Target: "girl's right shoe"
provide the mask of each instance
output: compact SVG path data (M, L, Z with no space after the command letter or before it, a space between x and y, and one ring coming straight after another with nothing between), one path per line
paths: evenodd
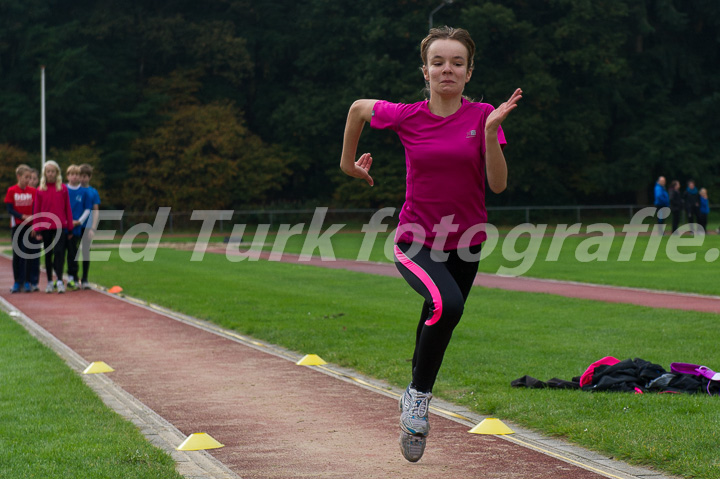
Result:
M403 431L409 434L424 437L429 434L430 428L428 415L429 411L429 404L433 394L418 391L414 388L409 386L400 398L399 407L401 412L400 425Z
M48 282L45 292L48 293L52 293L54 289L55 285L55 282Z
M432 393L426 393L418 391L414 388L409 386L400 398L399 403L399 408L401 412L401 416L400 421L401 431L399 440L402 453L406 460L412 462L416 462L423 456L430 428L428 417L429 407L429 403L432 397Z

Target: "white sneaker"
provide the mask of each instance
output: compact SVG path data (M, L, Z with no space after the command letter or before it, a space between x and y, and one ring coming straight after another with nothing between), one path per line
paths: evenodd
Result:
M48 293L52 293L54 289L55 283L53 282L48 282L45 292Z
M402 453L405 459L410 462L418 462L423 455L427 440L427 437L408 434L401 430L399 441Z
M429 434L430 428L428 417L429 407L429 403L432 398L432 393L428 393L420 392L409 386L400 399L400 409L401 413L400 424L403 431L411 435L426 437Z
M432 394L420 392L409 386L400 398L399 403L399 408L401 412L400 424L401 430L399 441L402 453L406 460L413 462L417 462L423 456L430 428L428 417L429 403L432 398Z
M57 289L58 293L64 293L65 291L65 286L63 282L61 281L57 281Z

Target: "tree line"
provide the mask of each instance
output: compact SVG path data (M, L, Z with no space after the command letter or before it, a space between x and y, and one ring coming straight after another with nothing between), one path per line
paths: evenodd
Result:
M176 210L232 208L271 205L398 206L404 198L404 154L394 133L365 131L360 148L373 153L375 188L343 176L338 169L344 123L349 105L359 97L412 103L424 99L418 43L427 32L429 13L441 3L437 0L367 0L359 3L330 0L122 0L0 0L0 176L7 185L14 181L13 166L22 161L39 167L40 131L40 65L46 66L48 158L68 163L93 163L105 205L140 210L171 206ZM488 196L489 205L647 203L658 175L683 181L692 178L710 190L711 199L720 183L720 130L716 112L720 110L720 4L713 0L581 0L507 1L458 0L434 13L434 22L468 29L476 42L475 70L465 95L497 106L518 86L525 90L521 106L505 123L510 174L507 193Z

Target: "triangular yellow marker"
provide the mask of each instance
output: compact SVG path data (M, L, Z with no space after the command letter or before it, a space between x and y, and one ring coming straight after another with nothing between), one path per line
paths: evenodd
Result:
M306 355L297 362L296 365L310 366L314 366L327 364L328 363L317 355L313 354Z
M193 433L180 445L175 449L181 451L192 451L210 449L225 447L219 442L206 433Z
M474 434L500 435L511 434L515 432L512 430L500 420L495 418L486 418L480 423L468 431Z
M108 292L112 294L116 294L122 292L123 290L124 289L116 285L107 290Z
M103 373L112 372L115 370L103 361L98 361L96 362L92 362L83 372L83 374L90 374Z

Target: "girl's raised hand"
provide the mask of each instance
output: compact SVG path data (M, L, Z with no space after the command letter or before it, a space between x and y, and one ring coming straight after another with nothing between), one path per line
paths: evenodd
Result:
M522 97L522 90L518 87L508 100L500 105L495 110L491 112L486 121L486 130L489 131L496 132L499 127L509 114L513 110L518 106L518 102Z

